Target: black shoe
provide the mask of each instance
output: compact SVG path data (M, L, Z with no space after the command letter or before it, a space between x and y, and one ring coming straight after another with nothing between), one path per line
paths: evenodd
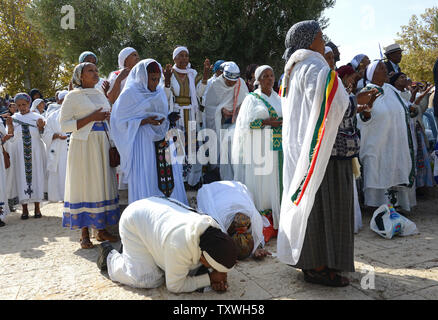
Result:
M22 221L23 220L25 220L29 219L29 215L28 214L24 214L24 212L21 216Z
M0 219L0 227L4 227L6 224L2 221Z
M102 242L101 244L97 245L99 249L99 256L97 260L97 265L101 271L103 271L107 270L107 258L110 252L114 249L110 243L108 242Z

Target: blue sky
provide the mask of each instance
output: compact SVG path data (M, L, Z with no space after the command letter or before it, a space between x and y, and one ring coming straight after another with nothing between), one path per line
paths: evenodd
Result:
M334 8L327 9L323 15L329 19L329 26L323 31L335 44L340 46L341 60L337 65L339 67L349 62L356 54L363 53L368 55L371 60L380 58L379 47L379 42L383 47L393 43L401 29L401 25L408 25L412 15L420 16L426 9L434 6L438 6L438 0L370 0L366 1L352 0L337 0Z

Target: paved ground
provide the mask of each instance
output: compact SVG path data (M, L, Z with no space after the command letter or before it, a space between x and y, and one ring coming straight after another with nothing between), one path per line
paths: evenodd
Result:
M61 228L62 212L62 204L47 204L42 208L43 219L21 221L19 212L10 215L7 219L7 226L0 229L0 299L24 300L33 299L51 299L72 300L89 299L112 300L167 300L241 300L292 299L305 300L309 299L388 300L395 299L438 300L438 190L434 189L426 198L419 199L419 205L414 212L406 216L417 224L421 234L404 238L398 237L389 241L381 238L369 229L370 213L364 212L364 228L355 238L355 257L356 273L347 274L353 282L348 288L334 289L305 283L301 272L281 263L274 257L270 257L261 262L251 260L240 262L228 276L230 287L228 293L218 294L214 292L183 294L176 295L168 292L164 286L158 289L148 290L135 289L112 282L106 273L101 273L95 263L99 249L86 250L80 249L79 242L80 231L72 231ZM371 267L375 269L374 289L362 288L361 283L373 286L371 274L367 270ZM276 244L275 240L266 245L268 249L275 254Z

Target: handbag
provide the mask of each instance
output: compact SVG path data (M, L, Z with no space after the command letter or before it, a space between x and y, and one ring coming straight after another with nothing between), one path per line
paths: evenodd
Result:
M7 170L10 166L10 157L9 153L6 152L3 145L2 146L2 150L4 159L5 167Z
M120 155L116 147L111 147L110 145L109 153L109 157L110 167L115 168L119 166L120 164ZM111 143L106 129L105 127L105 132L107 136L109 142L111 146Z

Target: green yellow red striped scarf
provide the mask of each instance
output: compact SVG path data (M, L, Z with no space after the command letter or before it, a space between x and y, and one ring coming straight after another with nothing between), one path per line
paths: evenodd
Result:
M324 138L326 126L327 118L333 101L339 85L337 73L332 70L328 75L326 84L325 95L321 108L316 126L314 132L310 148L309 161L309 168L300 185L298 189L292 197L292 201L298 206L301 201L309 183L313 175L315 166L317 161L322 142Z

